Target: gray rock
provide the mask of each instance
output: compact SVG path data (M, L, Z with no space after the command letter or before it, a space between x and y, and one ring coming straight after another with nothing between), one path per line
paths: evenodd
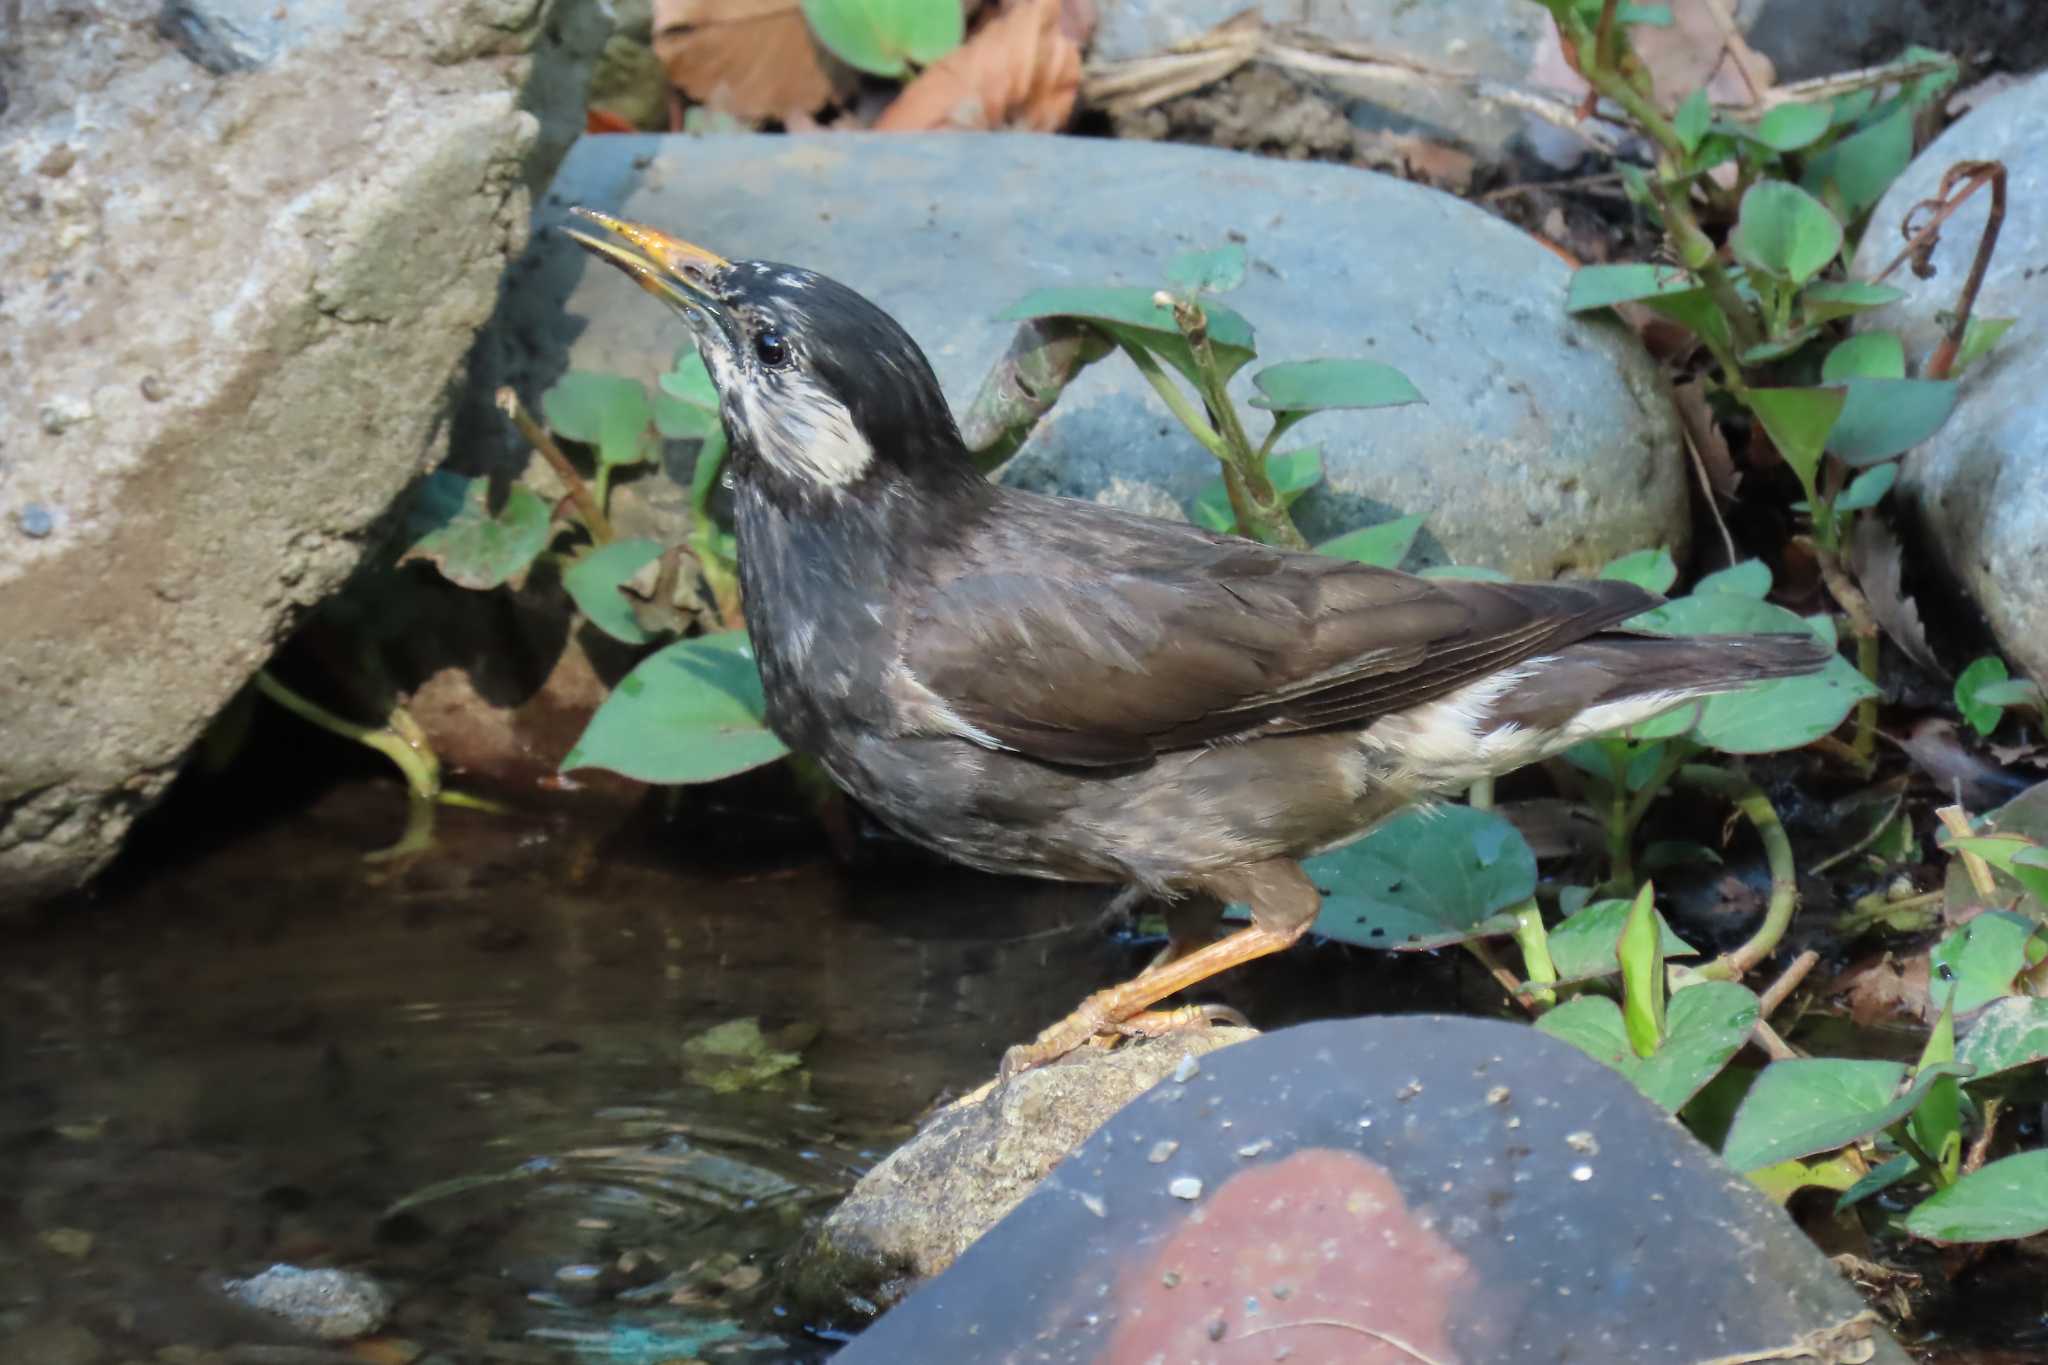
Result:
M1243 234L1253 261L1246 286L1226 298L1258 328L1263 361L1361 355L1398 365L1420 387L1428 405L1311 418L1297 438L1323 446L1328 483L1297 506L1311 539L1408 512L1424 514L1428 553L1538 577L1592 568L1629 549L1663 543L1682 553L1688 532L1687 490L1675 414L1654 364L1619 324L1564 315L1568 267L1517 229L1449 196L1373 173L1168 145L1008 135L837 135L801 137L611 137L585 140L567 158L540 218L545 229L577 202L655 224L728 255L794 261L846 281L888 309L922 342L958 412L970 399L1015 330L995 315L1036 286L1155 282L1171 254ZM1217 469L1126 360L1111 356L1075 381L1001 476L1014 483L1177 517ZM496 335L500 369L470 394L479 409L500 373L532 400L566 368L609 370L653 380L686 335L666 312L555 233L538 232ZM1232 386L1243 402L1253 365Z
M440 456L447 420L445 396L526 230L529 195L582 124L582 86L607 24L594 0L480 0L424 8L355 1L120 0L97 6L33 5L1 49L7 98L0 129L0 541L0 909L63 891L106 863L134 818L163 791L204 724L249 677L304 608L330 593L358 562L368 530L408 480Z
M344 1341L369 1335L382 1326L391 1311L391 1296L378 1282L361 1273L333 1268L305 1269L280 1262L253 1277L223 1281L222 1289L229 1297L247 1307L279 1319L295 1329L323 1340Z
M940 1112L916 1136L869 1171L809 1238L795 1260L793 1284L801 1305L828 1318L856 1318L893 1304L922 1281L945 1270L964 1250L1020 1203L1057 1164L1128 1103L1163 1081L1182 1085L1202 1070L1199 1057L1257 1035L1255 1030L1214 1026L1103 1052L1091 1051L1021 1075L1002 1087L969 1096Z
M2007 658L2036 679L2048 679L2048 457L2048 293L2048 151L2048 77L2039 76L1984 103L1925 149L1882 199L1862 240L1853 274L1871 279L1901 245L1900 225L1915 203L1935 195L1943 172L1958 160L2002 160L2010 176L2007 215L1976 304L1977 315L2018 318L1994 351L1962 374L1957 409L1937 434L1905 457L1897 495L1953 576L1978 603ZM1990 201L1982 191L1949 220L1933 256L1934 278L1918 282L1903 268L1892 278L1910 291L1907 300L1869 315L1865 326L1901 332L1909 359L1923 362L1943 335L1939 313L1952 309L1974 256Z
M1212 1055L1186 1084L1161 1084L1127 1105L946 1271L866 1331L836 1358L845 1365L917 1361L1322 1361L1597 1362L1828 1360L1904 1365L1909 1359L1833 1264L1777 1206L1614 1072L1537 1029L1495 1020L1411 1014L1331 1021L1275 1031Z

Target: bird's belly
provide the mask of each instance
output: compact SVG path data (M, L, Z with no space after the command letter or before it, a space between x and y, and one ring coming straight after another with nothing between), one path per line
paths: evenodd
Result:
M1299 857L1345 841L1405 804L1408 796L1379 782L1354 738L1324 734L1280 737L1168 754L1146 764L1118 769L1063 768L957 739L862 737L820 756L836 781L899 833L950 858L985 870L1078 881L1137 883L1170 892L1209 872L1275 857Z

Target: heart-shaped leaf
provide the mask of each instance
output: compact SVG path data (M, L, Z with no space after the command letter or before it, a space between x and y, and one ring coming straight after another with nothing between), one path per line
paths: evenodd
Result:
M1777 279L1801 285L1830 264L1840 252L1844 241L1841 225L1827 207L1795 185L1783 181L1764 180L1752 185L1743 197L1730 243L1737 257L1750 268Z
M926 66L960 45L964 37L964 12L959 0L802 0L802 12L815 37L846 64L878 76L895 78L909 75L912 65Z
M1832 120L1832 104L1784 104L1772 108L1746 135L1776 151L1784 152L1795 151L1811 145L1829 131Z
M643 384L623 376L585 371L569 371L542 395L542 411L550 428L557 434L593 446L602 464L616 466L636 464L651 454L646 437L654 415Z
M2048 1231L2048 1150L2032 1150L1997 1160L1957 1180L1952 1186L1935 1192L1906 1215L1905 1230L1918 1237L1947 1242L1982 1242L2017 1239Z
M1618 944L1632 904L1626 899L1607 899L1590 903L1571 914L1548 932L1547 942L1560 982L1565 984L1612 975L1619 970ZM1659 950L1664 958L1694 956L1698 951L1673 932L1658 911L1654 912L1659 926Z
M1847 393L1837 388L1762 388L1749 390L1748 402L1782 456L1799 472L1805 482L1811 485L1832 431L1843 411Z
M1155 289L1131 286L1076 286L1036 290L998 315L1007 321L1049 317L1071 317L1093 323L1118 343L1140 347L1160 357L1193 383L1200 383L1193 358L1170 309L1154 301ZM1253 329L1240 315L1222 305L1210 301L1203 305L1211 348L1224 375L1230 375L1254 358Z
M1822 378L1831 383L1855 377L1882 378L1904 378L1905 360L1902 341L1896 333L1871 331L1852 336L1833 346L1823 363Z
M1691 274L1675 266L1640 263L1584 266L1575 271L1569 283L1566 304L1567 311L1576 313L1654 297L1699 290L1699 282Z
M1334 409L1359 409L1403 405L1424 402L1421 394L1400 370L1382 363L1356 359L1321 359L1277 364L1262 369L1252 377L1258 392L1250 400L1250 405L1285 413L1305 413Z
M1628 582L1660 594L1667 592L1676 581L1678 569L1667 547L1659 547L1631 553L1609 562L1597 575L1602 579Z
M1868 1136L1906 1118L1939 1078L1964 1072L1959 1064L1928 1067L1914 1075L1904 1064L1888 1061L1803 1058L1775 1061L1760 1074L1736 1114L1722 1153L1725 1160L1737 1170L1748 1171L1798 1157L1835 1149Z
M648 657L632 670L597 711L561 766L563 772L598 766L649 783L682 784L713 781L777 760L788 750L765 724L765 703L755 662L745 632L731 631L676 642Z
M1343 534L1317 546L1316 552L1381 568L1398 569L1407 558L1423 522L1421 515L1412 515Z
M591 550L563 573L563 584L580 611L604 633L627 644L646 644L654 638L642 627L620 590L620 586L661 555L660 543L650 539L619 540Z
M1705 982L1677 992L1669 1002L1663 1041L1649 1057L1639 1056L1626 1035L1621 1008L1604 996L1582 995L1545 1013L1535 1027L1567 1042L1626 1077L1646 1096L1673 1113L1686 1104L1742 1048L1759 1015L1758 997L1744 987L1728 982Z
M1846 402L1828 437L1826 449L1853 467L1865 467L1900 455L1933 435L1944 423L1956 405L1957 381L1895 378L1851 378L1845 383Z
M400 563L422 558L435 564L442 574L460 587L478 590L493 589L525 570L546 546L552 534L550 507L525 485L512 485L502 509L494 515L489 506L491 480L487 477L468 479L443 469L424 479L408 512L408 525L426 530L401 557Z

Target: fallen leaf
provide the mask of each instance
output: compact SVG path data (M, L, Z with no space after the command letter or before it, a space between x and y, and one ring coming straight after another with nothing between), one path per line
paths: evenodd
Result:
M843 88L851 88L851 75L816 43L796 0L654 0L654 50L674 85L696 103L747 120L801 120L829 103Z
M1071 117L1080 83L1081 48L1093 26L1094 14L1088 0L1014 0L980 27L961 47L938 60L912 80L874 123L877 130L896 131L1020 129L1047 132L1063 130Z
M1874 516L1859 516L1851 538L1851 568L1881 629L1917 664L1939 679L1951 676L1940 664L1928 642L1916 603L1902 591L1902 546L1886 525Z
M1455 146L1415 135L1382 130L1359 138L1359 158L1368 168L1392 171L1407 179L1424 183L1462 195L1471 188L1477 163L1474 155Z
M1917 723L1905 738L1894 741L1933 782L1938 791L1950 795L1969 810L1982 810L2002 804L2033 785L2030 779L2006 771L1971 752L1956 724L1942 717L1927 717Z
M1685 429L1706 470L1708 480L1716 496L1733 501L1743 476L1736 468L1730 448L1707 399L1703 380L1695 379L1673 387L1673 396Z
M1830 987L1830 994L1842 994L1857 1027L1867 1027L1902 1017L1922 1018L1929 1009L1930 964L1925 953L1917 954L1902 965L1888 952L1852 965L1836 976Z

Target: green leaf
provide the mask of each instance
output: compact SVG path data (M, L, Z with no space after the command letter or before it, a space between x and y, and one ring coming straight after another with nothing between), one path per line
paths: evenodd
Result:
M1931 949L1929 958L1937 992L1943 983L1953 986L1952 1009L1959 1015L1968 1014L1998 999L2013 995L2017 975L2028 966L2027 945L2039 926L2030 918L2006 910L1981 913L1946 936ZM1954 841L1982 855L1991 838Z
M1942 1077L1929 1087L1921 1103L1907 1119L1907 1130L1924 1151L1934 1158L1944 1180L1953 1181L1959 1169L1962 1143L1960 1082L1952 1075ZM1917 1067L1923 1070L1956 1060L1954 1021L1954 994L1953 990L1923 1048Z
M1724 861L1714 849L1695 841L1683 840L1659 840L1651 843L1645 849L1637 864L1642 871L1653 873L1675 868L1720 866Z
M2048 1151L2036 1149L1994 1161L1933 1194L1907 1214L1904 1228L1914 1236L1948 1242L1980 1242L2016 1239L2048 1231Z
M1883 378L1904 378L1905 360L1902 340L1894 333L1871 331L1849 337L1832 348L1823 363L1822 379L1831 383L1858 377Z
M1776 279L1802 285L1827 266L1840 253L1843 243L1842 226L1825 206L1798 187L1782 181L1766 180L1756 183L1744 194L1730 244L1738 259L1751 268Z
M1570 983L1614 975L1619 969L1619 940L1631 907L1631 901L1617 898L1592 902L1571 914L1548 932L1548 946L1561 983ZM1695 956L1698 951L1671 930L1659 912L1654 912L1659 928L1659 951L1664 958Z
M1323 478L1320 446L1308 446L1270 456L1267 462L1267 474L1284 507L1290 506ZM1190 510L1191 521L1207 529L1228 534L1238 530L1224 481L1219 478L1210 481L1199 490Z
M547 544L552 534L550 507L525 485L512 485L502 510L494 516L489 508L490 478L468 479L445 469L429 475L421 484L409 514L409 523L430 528L401 556L400 563L422 558L434 563L443 575L458 586L476 590L493 589L526 569Z
M1832 188L1852 222L1872 208L1909 162L1912 150L1912 114L1903 106L1810 157L1801 181L1806 191L1817 196Z
M699 350L692 344L679 349L670 371L659 378L659 385L662 390L685 402L701 408L717 411L720 405L720 397Z
M580 611L601 631L625 643L638 645L650 642L654 636L641 627L628 601L620 594L620 586L661 555L661 544L649 538L615 541L587 552L563 574L563 584Z
M1685 152L1690 156L1696 152L1712 121L1712 111L1705 87L1694 89L1679 106L1673 118L1673 127Z
M2022 706L2041 710L2048 701L2040 685L2025 679L2010 679L2005 681L1990 682L1976 688L1975 697L1980 704L2004 707Z
M1533 895L1536 882L1536 858L1515 828L1496 813L1456 805L1405 811L1353 845L1306 860L1303 868L1325 895L1315 932L1363 946L1390 949L1427 949L1514 931L1513 908Z
M1241 286L1246 273L1247 255L1245 247L1237 242L1210 250L1192 250L1176 255L1167 264L1165 274L1169 283L1189 294L1203 292L1216 293L1227 292Z
M1853 467L1866 467L1902 454L1935 433L1951 414L1957 397L1957 381L1895 378L1850 378L1846 383L1846 402L1828 438L1827 449Z
M1806 326L1797 329L1785 336L1765 340L1749 347L1741 352L1739 358L1745 365L1757 365L1783 358L1801 349L1818 334L1818 327Z
M1632 301L1643 301L1656 296L1699 291L1699 282L1687 272L1675 266L1652 264L1586 265L1575 271L1569 283L1566 306L1568 312L1578 313Z
M1971 1024L1957 1048L1956 1061L1974 1068L1973 1083L2048 1059L2048 999L2008 995L1987 1005Z
M2003 717L2003 707L1983 700L1978 694L1985 685L2007 681L2009 677L2007 666L2000 657L1988 655L1974 660L1959 675L1954 686L1954 699L1963 718L1981 737L1989 737L1997 728Z
M815 37L841 60L858 69L884 78L908 76L912 65L926 66L960 45L964 37L963 9L958 0L802 0L802 11Z
M631 671L599 709L561 766L563 772L598 766L649 783L700 783L726 777L777 760L788 750L764 724L765 698L745 632L729 631L677 642L655 652Z
M1500 571L1486 566L1470 564L1442 564L1421 569L1419 576L1429 579L1499 582L1512 581L1510 576Z
M1193 357L1176 324L1171 310L1154 302L1155 290L1132 286L1078 286L1036 290L998 315L1006 321L1048 317L1075 317L1095 324L1117 342L1148 350L1172 366L1192 383L1199 384ZM1254 358L1253 329L1238 313L1212 301L1203 305L1211 347L1225 378Z
M1260 392L1249 400L1252 406L1288 413L1350 408L1357 409L1404 405L1425 401L1407 377L1394 367L1374 361L1351 359L1319 359L1270 365L1253 375L1253 382Z
M1652 907L1653 883L1645 882L1636 896L1625 919L1617 949L1623 984L1623 1019L1625 1033L1638 1056L1647 1058L1655 1052L1665 1036L1666 978L1660 948L1659 922Z
M1327 541L1316 547L1318 553L1351 560L1376 567L1398 569L1407 558L1423 522L1421 515L1412 515L1350 532Z
M1706 982L1679 991L1671 997L1663 1042L1649 1057L1640 1057L1628 1039L1620 1007L1604 996L1581 995L1547 1012L1536 1022L1537 1029L1567 1042L1626 1077L1646 1096L1673 1113L1686 1104L1742 1048L1758 1017L1759 1001L1748 989L1730 982Z
M652 406L655 426L662 436L676 440L708 440L715 433L722 432L722 420L717 410L703 408L679 399L665 391L654 395Z
M1757 388L1748 391L1748 403L1782 456L1801 474L1804 482L1812 484L1830 434L1845 406L1847 395L1840 389L1816 388Z
M1952 375L1961 373L1970 365L1991 351L2016 322L2017 318L1973 316L1966 323L1963 338L1951 370Z
M1809 284L1800 295L1801 308L1807 323L1818 324L1888 305L1906 297L1906 291L1893 286L1856 281L1820 281Z
M1831 104L1783 104L1770 109L1752 130L1746 130L1746 135L1779 152L1797 151L1817 141L1830 130L1833 109Z
M1714 344L1727 347L1733 344L1726 319L1710 293L1704 287L1660 294L1641 300L1643 306L1675 321Z
M1693 595L1724 593L1755 599L1766 597L1772 585L1772 574L1767 564L1760 560L1750 560L1741 562L1700 579L1693 588Z
M1895 484L1899 469L1898 462L1888 462L1862 471L1836 500L1834 506L1837 513L1866 509L1877 505Z
M1847 659L1838 656L1815 674L1753 684L1738 691L1706 697L1693 735L1699 742L1728 753L1765 753L1800 747L1831 732L1861 699L1876 695L1876 690ZM1629 620L1627 628L1668 635L1704 635L1816 631L1812 623L1770 603L1726 592L1712 592L1673 600Z
M651 453L645 437L654 415L643 384L619 375L571 370L542 395L542 410L548 425L556 434L591 445L603 465L622 466L640 462Z
M1915 1175L1920 1169L1918 1161L1909 1154L1901 1154L1870 1170L1841 1194L1834 1209L1838 1215L1867 1199Z
M1660 547L1634 552L1611 561L1600 572L1599 579L1629 582L1659 594L1667 592L1676 581L1678 569L1667 547Z
M1748 1171L1819 1152L1833 1150L1887 1128L1912 1112L1935 1082L1962 1069L1953 1063L1926 1068L1909 1077L1909 1068L1897 1062L1816 1058L1775 1061L1760 1074L1736 1115L1723 1150L1723 1158L1737 1170Z

